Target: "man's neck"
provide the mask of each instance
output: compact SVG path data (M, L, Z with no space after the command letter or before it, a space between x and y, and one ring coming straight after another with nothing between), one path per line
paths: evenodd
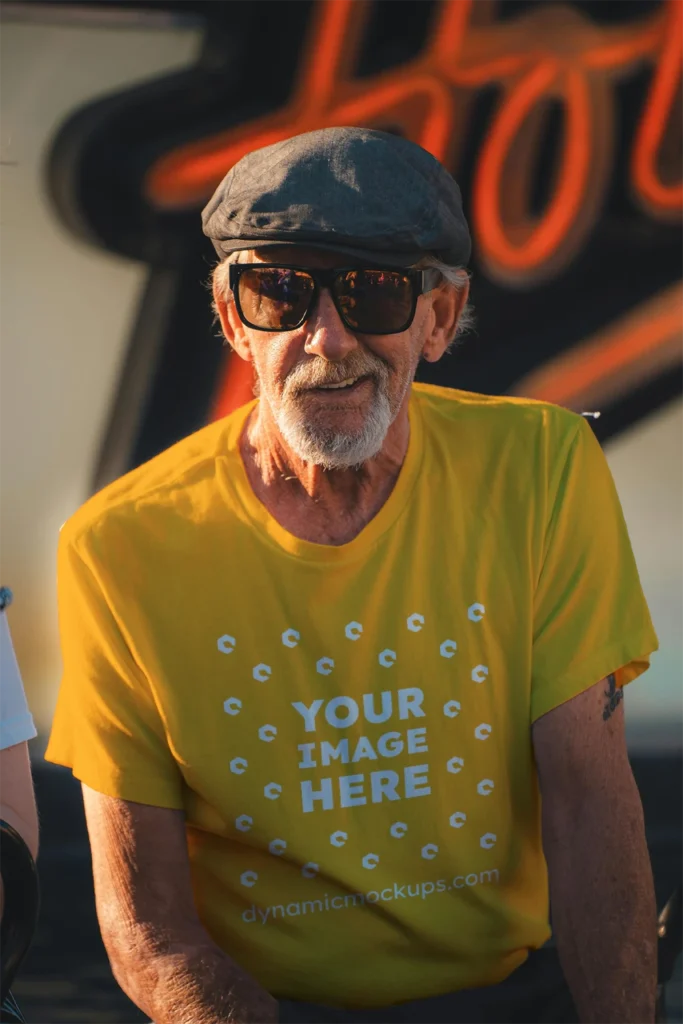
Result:
M373 519L390 495L397 480L408 449L409 436L408 401L407 397L388 432L380 453L357 468L327 470L301 459L289 448L271 417L266 402L260 401L248 419L240 441L240 450L246 472L255 495L282 526L297 537L317 543L337 545L349 542Z

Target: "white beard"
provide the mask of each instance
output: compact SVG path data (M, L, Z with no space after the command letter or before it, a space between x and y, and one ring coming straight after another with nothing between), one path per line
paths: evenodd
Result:
M377 455L381 449L394 417L388 399L379 389L363 427L360 431L351 432L333 431L322 424L307 422L293 400L282 404L278 410L272 410L277 425L283 437L293 452L304 461L328 470L356 467Z

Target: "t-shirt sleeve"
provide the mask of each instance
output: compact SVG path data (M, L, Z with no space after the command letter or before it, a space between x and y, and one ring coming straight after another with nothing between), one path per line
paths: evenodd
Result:
M590 426L581 418L565 451L548 474L548 515L534 606L531 713L531 722L614 672L621 687L648 669L650 654L659 647L645 599L621 506L606 458Z
M1 610L0 615L0 749L5 749L33 738L38 734L28 706L5 612Z
M81 554L62 530L59 543L57 572L59 623L63 673L46 759L71 768L75 776L89 787L106 795L160 807L182 808L182 778L167 741L165 728L148 678L134 657L125 638L125 625L106 595L102 571L86 553Z

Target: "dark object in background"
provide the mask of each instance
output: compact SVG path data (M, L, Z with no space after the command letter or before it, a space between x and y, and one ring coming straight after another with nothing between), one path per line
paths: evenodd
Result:
M2 1005L0 1012L0 1021L14 1021L23 1019L17 1005L10 992L10 987L31 943L37 925L39 909L39 887L36 866L30 851L19 833L6 820L0 819L0 872L3 884L4 902L0 932L0 945L2 953L0 998Z
M682 912L683 894L683 887L679 884L659 916L658 940L658 992L656 1022L667 1022L665 987L671 980L676 962L680 955L683 943L683 916Z

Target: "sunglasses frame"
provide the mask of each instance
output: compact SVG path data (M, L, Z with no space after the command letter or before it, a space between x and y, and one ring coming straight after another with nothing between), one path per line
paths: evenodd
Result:
M398 334L408 329L414 320L418 299L420 295L432 290L438 285L442 275L438 270L431 268L424 270L408 268L369 266L356 266L325 269L305 267L279 263L253 263L249 264L231 263L229 274L229 284L234 296L236 309L243 324L254 330L270 333L287 333L301 327L310 316L317 302L321 289L326 288L329 292L341 321L347 329L356 334L379 335ZM368 270L402 274L409 280L413 289L412 304L409 316L404 324L400 328L389 331L361 331L349 323L339 305L332 287L336 278L347 273ZM314 286L308 306L298 323L288 328L276 329L258 326L247 320L243 312L239 295L239 279L245 271L256 269L262 270L277 269L285 269L305 273L313 280Z

